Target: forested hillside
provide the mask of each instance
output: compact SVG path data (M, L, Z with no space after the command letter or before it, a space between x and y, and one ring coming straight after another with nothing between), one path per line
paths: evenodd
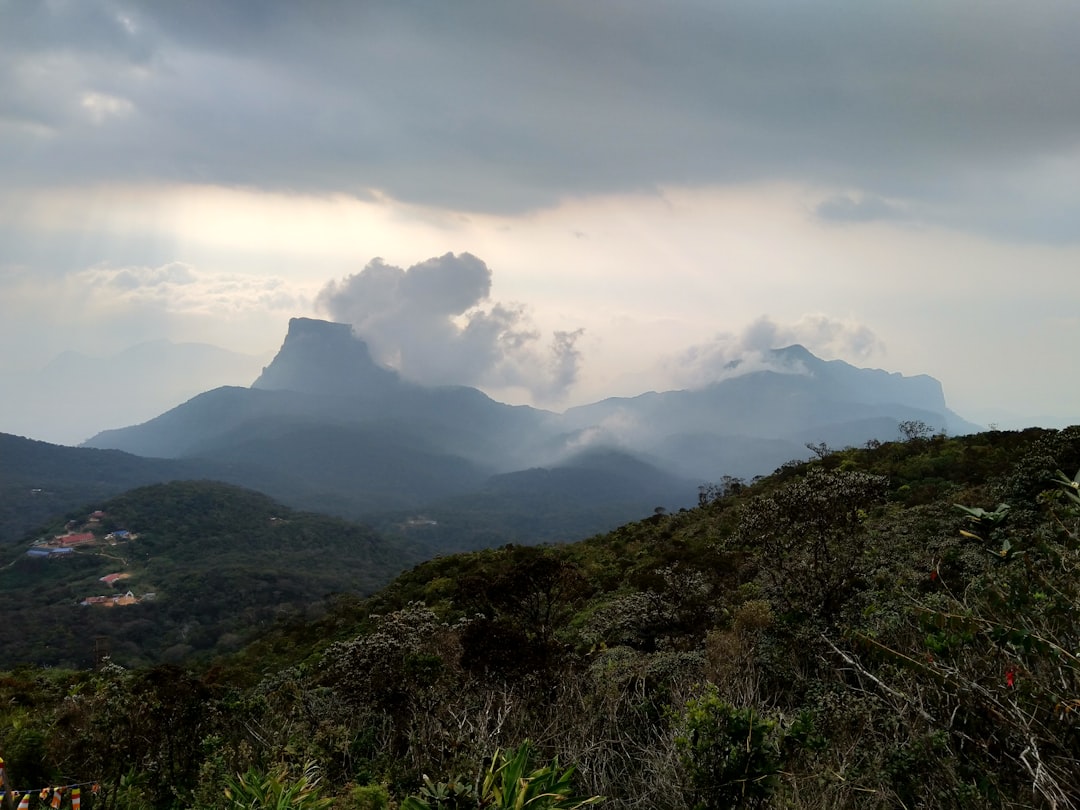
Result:
M699 507L648 519L569 546L502 548L434 559L411 570L369 599L343 598L314 622L286 621L241 652L199 670L102 668L79 672L19 670L0 680L0 748L15 786L99 780L109 806L208 807L269 806L257 796L291 789L293 799L272 806L317 807L319 795L342 807L509 807L510 793L553 785L619 808L1075 807L1080 790L1080 646L1076 618L1080 556L1080 427L1060 431L993 432L957 438L917 436L909 441L819 454L751 484L730 479L702 489ZM574 807L561 788L532 807Z
M369 594L426 553L423 548L402 543L391 544L367 528L338 519L290 510L261 494L216 482L187 481L147 486L75 511L41 531L38 544L6 549L0 571L0 644L9 663L90 667L105 654L124 666L187 661L239 649L286 614L319 615L324 597L337 593Z

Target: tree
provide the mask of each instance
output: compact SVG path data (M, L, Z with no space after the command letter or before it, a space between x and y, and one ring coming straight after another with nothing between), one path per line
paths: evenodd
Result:
M789 610L814 613L827 617L834 617L851 591L857 586L865 565L863 560L867 540L864 525L867 509L884 498L887 482L884 477L853 471L811 469L805 477L794 481L771 495L755 497L744 509L736 536L743 545L760 549L763 575L770 587L770 595Z
M920 420L904 420L898 423L898 428L902 438L907 441L928 439L933 433L933 429L925 422Z

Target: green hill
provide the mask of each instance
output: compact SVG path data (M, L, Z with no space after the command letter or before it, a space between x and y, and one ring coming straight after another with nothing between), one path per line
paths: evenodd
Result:
M18 540L25 534L61 514L95 500L112 497L135 487L169 480L213 477L214 470L208 464L190 461L142 458L121 451L66 447L0 433L0 547Z
M6 620L0 625L0 641L7 661L47 665L88 666L104 653L123 665L190 660L236 649L272 625L278 617L295 611L320 610L319 603L332 592L369 594L421 556L416 548L391 546L367 528L325 516L295 512L258 493L219 483L186 481L146 486L95 505L105 516L87 524L88 508L70 514L69 530L93 533L97 539L62 555L31 559L23 546L8 549L0 577L0 608ZM87 597L115 596L129 591L140 600L135 604L113 606L112 600L82 606ZM64 534L63 519L40 534L45 539ZM134 533L136 539L105 539L116 531ZM99 578L118 573L123 577L108 585Z
M0 704L20 725L0 726L0 751L25 750L30 732L39 733L43 778L92 771L121 795L121 779L145 779L139 805L221 807L226 776L252 767L251 780L294 786L309 762L341 807L377 807L427 788L424 807L488 807L475 795L492 755L531 739L537 768L553 758L575 767L574 790L618 808L1072 807L1080 789L1080 643L1075 616L1080 597L1080 426L1065 430L927 437L820 455L750 484L729 479L702 491L700 507L646 519L578 543L546 547L511 546L432 559L409 570L369 598L339 598L312 621L292 617L200 675L178 669L61 674L15 673L0 681ZM110 731L141 728L121 746L106 744Z

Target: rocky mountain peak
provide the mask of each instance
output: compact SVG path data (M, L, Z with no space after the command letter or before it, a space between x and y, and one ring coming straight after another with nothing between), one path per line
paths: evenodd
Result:
M289 390L322 395L360 395L386 389L401 383L396 372L378 365L372 358L366 343L354 335L350 325L308 318L292 318L289 323L289 329L282 347L272 361L253 384L252 388L270 390Z

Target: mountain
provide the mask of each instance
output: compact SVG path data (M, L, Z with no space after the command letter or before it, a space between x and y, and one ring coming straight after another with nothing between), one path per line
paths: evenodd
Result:
M206 392L144 424L103 432L84 442L85 446L120 449L139 455L165 457L213 457L223 449L246 438L258 442L259 433L250 429L255 422L274 427L275 440L290 429L303 425L359 426L401 439L405 445L432 453L457 455L492 472L514 469L554 415L528 407L500 404L475 389L464 387L426 387L402 381L396 373L373 363L364 343L353 336L348 326L303 318L290 320L289 330L281 350L251 388L225 387ZM358 455L357 464L364 465L366 460Z
M142 456L194 460L216 466L218 479L258 489L294 506L368 520L415 511L440 511L443 530L457 542L473 527L478 545L557 538L567 531L600 531L661 506L679 508L693 499L698 484L729 476L750 478L808 454L807 445L851 446L897 438L900 422L921 423L956 434L976 428L948 410L940 383L927 375L911 377L819 359L800 345L774 350L755 366L732 364L725 378L698 390L652 392L631 398L614 398L557 413L496 402L476 389L460 386L427 387L410 382L377 363L348 325L295 317L279 352L250 388L223 387L207 391L145 423L97 434L85 446L116 449ZM589 454L617 453L617 464L582 464ZM650 473L632 486L626 478L635 465L646 465Z
M765 367L739 374L737 363L728 370L736 374L700 389L649 393L630 398L612 398L566 411L563 423L572 430L597 433L598 440L608 439L631 452L647 453L663 467L687 477L711 480L723 474L744 477L765 473L787 460L806 456L806 442L837 447L858 446L870 440L896 439L900 421L916 421L952 434L975 432L979 427L964 420L947 408L940 382L926 375L909 377L880 370L857 368L843 361L824 361L801 346L795 345L767 353Z
M364 397L402 388L403 384L395 372L377 365L372 359L365 343L354 338L350 327L346 324L332 323L305 318L295 318L290 321L288 333L280 350L251 387L264 390L286 390L318 393L322 395Z
M474 491L432 502L423 509L424 522L410 521L405 514L372 517L379 530L391 537L405 527L409 536L418 535L444 552L499 546L508 543L564 542L593 535L659 511L676 511L696 503L697 481L678 477L630 454L606 448L587 449L557 465L533 468L492 476Z
M28 531L72 510L146 484L182 479L213 477L223 471L204 463L186 460L141 458L121 451L66 447L0 433L0 548L17 540Z
M87 447L112 448L143 456L206 461L221 469L220 479L259 489L295 505L352 517L395 509L417 508L431 501L478 489L490 475L515 469L533 454L530 444L544 442L551 432L543 427L555 416L532 408L504 405L469 387L425 387L401 380L394 371L375 365L364 343L356 339L347 325L299 318L292 320L282 349L250 388L222 387L202 394L144 424L101 433L86 443Z
M314 609L330 593L366 594L389 581L397 573L431 554L421 545L391 544L367 528L325 516L296 512L256 492L213 482L184 481L147 486L98 503L92 516L83 511L72 521L59 520L38 532L39 539L50 540L57 536L82 537L65 555L27 557L30 548L44 555L47 545L6 547L0 572L0 640L8 662L87 666L105 649L122 665L176 661L239 648L285 613ZM118 603L79 604L90 597L122 597Z

